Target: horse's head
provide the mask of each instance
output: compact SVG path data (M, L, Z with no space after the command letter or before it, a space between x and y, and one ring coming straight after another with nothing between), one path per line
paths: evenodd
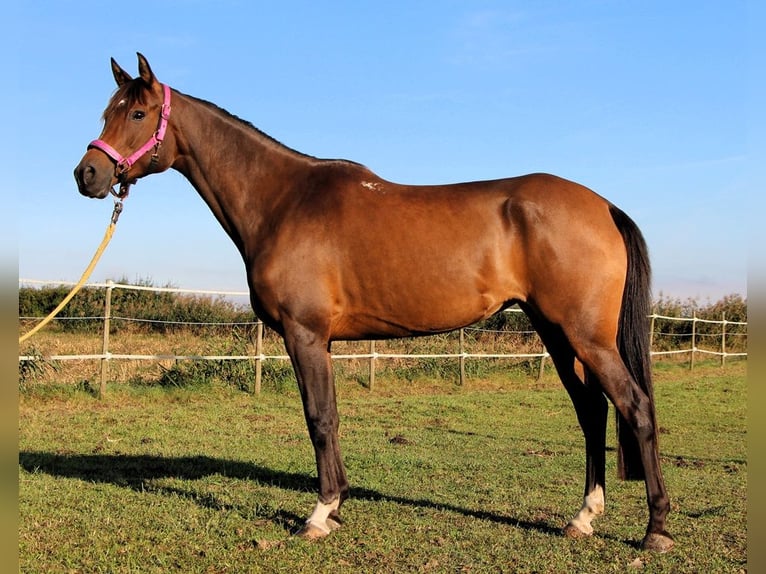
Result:
M104 198L111 192L117 195L127 194L128 186L147 174L162 171L170 167L172 160L173 137L170 130L166 131L170 110L170 89L157 80L144 56L138 53L139 76L134 79L112 59L112 71L118 88L103 114L104 127L99 139L92 142L74 172L79 191L83 195L94 198ZM119 194L112 189L119 183L121 187Z

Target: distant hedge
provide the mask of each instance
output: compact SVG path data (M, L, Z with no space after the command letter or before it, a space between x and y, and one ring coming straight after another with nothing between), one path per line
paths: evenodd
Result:
M235 303L223 298L204 295L124 289L117 288L112 291L112 316L130 318L132 322L113 321L112 331L127 327L148 332L165 332L172 329L193 328L189 323L238 323L255 321L255 317L249 306ZM79 291L58 316L71 320L58 321L59 328L68 331L97 331L102 329L102 323L93 319L104 317L105 288L84 288ZM44 317L52 311L71 289L66 286L37 288L25 287L19 288L19 317ZM143 281L133 284L123 279L116 282L152 288L151 282Z
M653 305L653 313L660 316L693 318L715 321L720 321L725 317L726 322L747 323L747 299L738 294L727 295L717 301L702 304L696 300L689 298L684 300L660 295ZM654 339L653 349L657 351L670 350L680 346L688 346L693 328L697 338L696 343L699 348L719 347L723 325L698 322L694 325L689 321L674 321L657 319L654 332L662 334ZM746 350L747 340L747 325L727 325L726 328L727 338L726 342L727 350L733 352L742 352Z

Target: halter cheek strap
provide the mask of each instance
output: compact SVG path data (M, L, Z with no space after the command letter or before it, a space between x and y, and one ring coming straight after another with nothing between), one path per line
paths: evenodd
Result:
M152 157L153 162L157 162L157 154L166 132L171 110L171 93L170 89L167 85L163 84L164 99L160 114L158 129L146 143L128 157L125 157L110 145L100 139L92 141L87 148L95 148L102 151L116 162L116 171L119 176L125 174L132 166L137 161L147 153L154 148L154 153Z

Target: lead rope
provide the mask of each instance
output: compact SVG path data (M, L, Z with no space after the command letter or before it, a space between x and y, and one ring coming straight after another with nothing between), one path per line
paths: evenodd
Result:
M76 294L88 279L112 237L120 214L123 208L123 198L128 194L121 189L121 194L114 194L119 198L116 199L109 226L108 226L103 239L87 268L78 282L69 293L53 311L32 329L25 334L19 337L19 343L21 343L36 333L52 320Z

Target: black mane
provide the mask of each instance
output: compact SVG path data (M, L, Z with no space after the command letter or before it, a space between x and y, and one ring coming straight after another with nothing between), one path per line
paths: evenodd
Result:
M207 107L225 117L234 121L255 132L258 136L266 139L280 147L284 148L296 154L312 159L318 159L318 158L291 148L253 125L250 121L243 119L212 102L193 96L179 92L185 96Z
M236 122L277 146L303 157L318 161L336 161L364 167L357 162L344 159L321 159L294 149L286 145L258 128L248 121L241 118L212 102L174 90L178 93L205 106L216 113ZM104 122L121 108L120 102L125 102L124 109L129 109L136 104L146 104L146 94L149 88L148 84L141 78L136 78L119 87L112 97L103 114Z

